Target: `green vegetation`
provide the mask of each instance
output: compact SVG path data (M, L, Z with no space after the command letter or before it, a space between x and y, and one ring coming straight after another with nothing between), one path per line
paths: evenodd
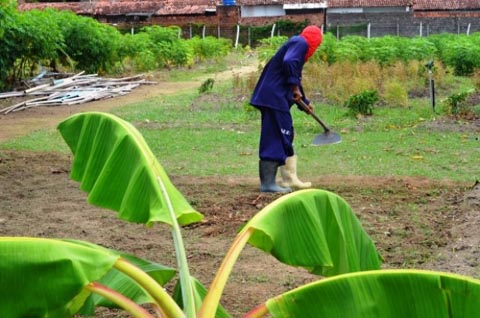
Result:
M465 107L465 104L468 97L471 92L469 91L464 91L459 93L453 94L447 97L443 102L446 108L447 113L455 115L458 115L467 111L468 111L467 107Z
M0 25L2 30L0 34L0 46L2 50L0 56L0 89L8 89L23 79L31 77L46 67L56 70L81 71L92 73L106 73L110 74L148 71L181 66L190 66L200 61L214 60L226 56L232 49L231 40L212 38L184 40L179 37L180 28L174 26L170 27L150 26L144 27L135 34L122 34L115 28L87 17L78 16L68 11L60 11L49 9L17 12L12 4L0 10Z
M374 90L366 90L357 95L353 95L346 101L345 105L349 110L351 114L355 116L359 115L373 115L373 109L375 105L379 99L378 92Z
M0 311L3 316L19 318L26 315L63 317L67 318L77 314L93 316L97 307L121 308L137 318L173 317L184 318L231 317L220 304L222 294L236 262L247 243L274 257L280 262L295 267L301 267L323 278L269 299L249 311L245 316L250 318L273 317L313 317L328 316L335 312L341 316L396 317L423 317L428 316L475 317L480 309L480 281L464 276L433 271L411 270L381 270L382 259L373 242L346 201L334 193L318 189L301 190L282 196L266 206L249 220L238 233L218 269L210 287L206 288L191 275L180 227L201 221L204 216L193 208L173 184L138 130L131 124L113 115L99 112L87 112L70 116L58 125L58 130L73 154L71 176L88 195L89 203L115 211L123 221L148 225L159 223L170 228L177 260L177 270L130 255L84 241L51 239L30 237L0 237L1 270L4 275ZM177 284L172 295L162 286L171 281Z
M155 317L137 304L149 304L153 310L171 317L229 317L219 304L223 289L236 260L247 242L281 261L329 278L298 288L262 303L245 317L284 316L312 317L335 310L340 316L397 317L477 316L479 309L480 282L452 274L412 270L379 270L380 257L348 204L336 194L318 189L302 190L283 196L265 207L242 227L209 289L190 275L180 227L200 221L203 216L195 210L171 182L168 175L207 176L257 176L259 114L246 105L255 81L253 77L214 82L200 79L199 88L181 93L160 95L117 108L112 114L88 113L74 115L60 124L59 131L44 130L1 144L0 149L73 152L71 177L88 193L90 203L116 211L122 220L145 224L161 223L170 227L176 251L178 271L85 242L34 238L0 238L1 270L5 277L0 313L11 318L28 315L68 317L78 312L91 315L96 306L121 307L138 317ZM389 37L366 44L364 40L346 37L341 43L332 42L327 36L325 45L305 71L305 86L314 103L316 112L334 130L342 134L343 142L332 146L313 147L310 143L323 130L310 117L299 111L293 111L296 137L296 150L300 158L299 174L319 177L323 175L416 176L473 183L479 179L477 165L479 154L478 140L464 126L480 106L467 103L468 93L480 89L476 61L464 57L466 64L459 63L450 46L467 54L474 44L465 39L449 38L448 43L425 42L421 39L406 40ZM175 67L174 80L203 76L206 70L224 68L222 58L228 51L229 43L214 39L183 41L175 37L176 28L146 28L136 36L122 36L89 20L81 20L63 24L62 35L82 25L90 36L100 37L88 44L108 47L101 59L88 64L97 69L145 70ZM32 43L26 54L11 62L15 74L33 70L38 58L49 55L57 61L63 60L57 52L68 53L68 63L82 65L81 57L67 47L41 48L24 32L24 43ZM424 61L433 55L444 60L435 63L434 74L438 84L438 94L446 108L433 113L425 90L428 85ZM42 21L53 29L56 24L37 11L11 25L1 19L7 34L20 25L26 29ZM259 54L264 61L283 38L264 40ZM177 289L172 297L161 287L177 273ZM116 40L129 42L120 55ZM131 301L121 297L106 286L121 290ZM199 70L198 66L205 67L209 59L219 61L216 65ZM377 316L370 312L372 303L376 304ZM63 44L79 35L70 33ZM350 116L351 110L368 116ZM12 59L4 58L1 63L10 63Z
M300 111L293 110L296 133L295 146L301 162L298 167L300 175L320 175L425 176L436 180L447 179L458 181L473 182L479 178L476 163L479 153L478 143L468 129L464 129L467 119L450 117L448 109L439 107L439 113L433 113L426 93L419 98L411 97L406 105L387 102L380 92L381 101L375 108L373 116L354 118L350 116L346 107L329 102L325 99L313 99L316 112L331 128L342 136L343 142L334 146L314 147L309 144L322 130L314 120ZM202 94L198 92L203 80L199 81L198 88L184 93L173 95L162 95L115 109L113 113L134 124L142 133L152 149L169 173L176 175L209 176L213 175L257 177L257 162L259 123L259 113L245 105L255 81L249 77L234 79L230 81L216 81L211 90ZM25 149L37 151L67 151L58 134L53 130L41 131L1 144L1 149ZM310 81L319 85L319 94L313 86L308 89L310 96L324 96L323 88L337 86L335 79L341 81L348 76L354 83L362 74L353 76L350 69L339 65L329 66L313 65L312 68L321 71L320 76L315 78L315 72L310 72L306 77ZM469 79L443 76L439 73L437 100L442 101L452 94L473 89ZM367 82L376 82L376 78L387 78L383 72L370 62L355 68L363 70L363 80ZM383 70L397 79L399 83L408 83L407 69L413 64L406 64L403 69L399 65ZM187 73L193 76L204 76L203 72L193 69ZM428 84L423 81L423 87L412 87L410 91L427 90ZM475 106L462 105L463 108L475 110ZM415 75L416 81L422 83L421 78ZM342 70L348 71L348 75L342 76Z
M346 36L339 40L331 33L326 33L321 46L310 60L322 61L331 64L342 62L363 62L374 61L382 66L391 65L399 61L405 62L435 60L442 62L445 66L453 68L455 75L471 75L480 65L479 41L480 33L475 33L470 36L463 35L445 34L411 38L395 36L376 37L368 39L361 36ZM261 57L268 59L282 41L262 40L259 48Z
M315 105L319 116L343 136L344 142L333 147L312 148L309 141L322 130L311 118L295 111L296 147L303 164L299 165L299 173L314 171L319 175L333 173L343 175L420 175L432 178L470 181L478 177L473 169L479 148L467 129L461 129L462 121L480 113L480 106L467 103L469 94L480 90L478 47L480 34L474 33L470 37L445 34L413 39L390 36L368 40L357 36L345 36L338 42L332 34L327 33L321 46L304 70L304 86ZM238 55L231 59L231 41L211 37L182 40L177 27L147 27L134 34L121 34L115 29L87 18L53 10L16 12L13 4L5 0L0 13L1 34L0 81L4 87L25 76L33 74L40 64L68 68L82 68L92 71L119 73L154 70L167 81L181 81L205 76L198 90L171 96L163 95L118 108L113 112L138 126L155 153L162 156L162 161L171 173L197 175L255 175L259 124L258 113L247 104L258 74L243 79L234 75L233 81L207 81L211 74L238 64ZM1 144L0 148L54 151L67 151L56 132L52 130L39 132ZM265 62L285 40L285 36L262 39L256 51L261 63ZM428 72L425 61L436 60L432 70L436 85L437 104L441 105L439 114L432 113L428 98ZM368 115L373 112L373 98L358 98L374 90L378 95L373 116L353 118L347 116L349 105L358 113ZM441 123L455 115L455 121L447 126Z

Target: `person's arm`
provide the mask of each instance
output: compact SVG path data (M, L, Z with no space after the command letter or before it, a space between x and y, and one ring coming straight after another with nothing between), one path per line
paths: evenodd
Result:
M301 98L309 108L310 112L312 112L314 108L310 105L310 101L305 97L301 81L302 75L302 71L304 63L305 55L308 49L308 47L306 43L302 41L297 41L292 43L291 43L284 57L283 62L283 68L287 79L288 85L289 83L292 90L293 101L298 102Z
M292 41L289 45L287 50L283 58L282 66L284 74L288 83L292 89L293 93L294 100L298 100L299 96L303 96L301 85L301 81L302 71L304 63L305 55L308 49L307 43L299 39L297 39Z

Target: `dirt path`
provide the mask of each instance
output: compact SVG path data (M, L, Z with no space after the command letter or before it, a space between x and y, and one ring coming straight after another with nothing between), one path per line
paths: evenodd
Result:
M160 95L172 95L185 91L199 88L202 83L208 78L212 78L217 82L231 78L234 74L243 75L254 72L258 69L258 63L256 59L250 59L246 65L240 67L230 68L229 70L213 74L197 77L191 81L177 82L158 81L157 84L140 86L127 95L87 103L79 105L69 106L36 107L21 111L16 112L12 112L6 115L0 115L0 143L15 138L28 134L29 132L48 127L54 127L62 120L75 113L89 111L108 111L119 106L123 106ZM18 101L4 101L0 100L0 110L16 103Z

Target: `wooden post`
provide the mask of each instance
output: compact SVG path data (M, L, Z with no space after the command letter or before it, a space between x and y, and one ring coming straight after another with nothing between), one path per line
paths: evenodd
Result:
M271 38L273 38L275 30L276 24L273 24L271 32Z
M240 31L240 25L237 24L236 32L237 30L236 35L235 46L233 47L237 48L238 46Z

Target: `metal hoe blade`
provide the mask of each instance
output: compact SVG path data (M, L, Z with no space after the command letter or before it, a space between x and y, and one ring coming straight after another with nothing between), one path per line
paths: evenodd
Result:
M340 143L341 141L341 137L337 133L330 131L328 131L321 134L317 135L313 141L312 140L312 145L324 145Z
M302 108L302 109L308 113L321 125L324 130L324 133L317 135L315 139L312 142L313 145L324 145L340 143L341 139L340 135L332 131L325 125L321 119L316 116L313 112L309 112L308 110L308 106L301 100L296 103Z

